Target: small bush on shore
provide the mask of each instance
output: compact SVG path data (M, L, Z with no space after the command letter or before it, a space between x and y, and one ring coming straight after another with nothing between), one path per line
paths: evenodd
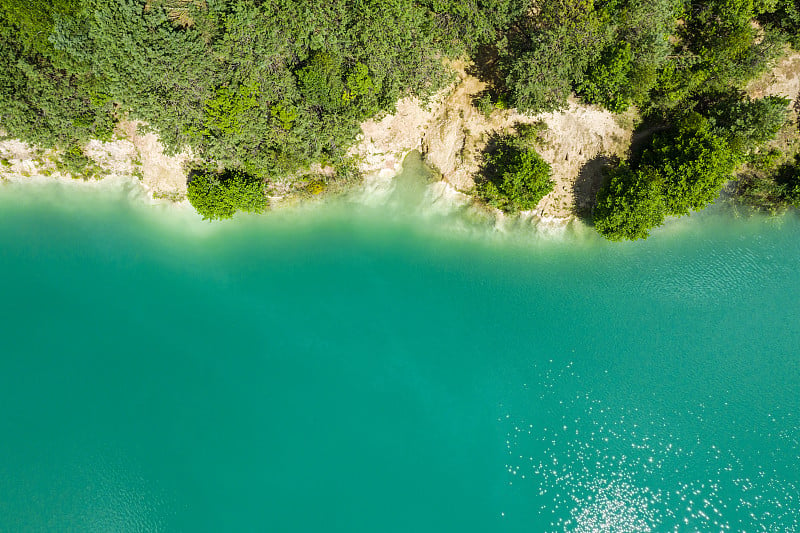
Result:
M551 167L535 150L521 146L519 140L511 137L503 137L497 141L485 156L484 181L475 186L477 195L489 204L508 213L514 213L534 209L542 199L553 190L554 184L551 178Z
M262 181L239 172L229 171L221 175L210 171L194 175L188 184L187 191L187 198L204 220L229 219L238 211L257 213L263 212L267 208L268 202L265 195Z

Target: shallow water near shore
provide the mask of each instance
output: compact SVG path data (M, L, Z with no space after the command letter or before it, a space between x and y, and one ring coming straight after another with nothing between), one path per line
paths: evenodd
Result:
M148 205L123 186L0 186L0 531L641 531L796 530L800 524L800 274L800 222L794 213L777 220L733 218L720 209L673 222L645 242L609 245L580 227L546 231L523 225L503 233L468 208L435 206L426 190L391 184L374 202L347 200L209 225L186 209Z

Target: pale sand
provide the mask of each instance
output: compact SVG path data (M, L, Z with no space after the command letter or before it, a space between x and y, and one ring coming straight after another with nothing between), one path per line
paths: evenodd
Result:
M119 177L136 179L152 199L185 200L186 190L186 164L191 158L191 154L188 150L175 156L166 156L156 134L150 133L140 135L137 131L138 122L121 121L111 142L92 140L84 148L84 154L89 157L99 166L104 177ZM8 161L10 166L0 166L0 178L17 182L46 179L72 180L72 176L59 172L52 160L58 154L52 150L39 151L26 143L13 139L0 142L0 157ZM80 179L75 181L97 181Z
M753 98L760 98L766 96L782 96L790 99L790 106L794 106L800 91L800 53L792 52L787 46L786 55L779 60L774 67L748 84L745 91Z

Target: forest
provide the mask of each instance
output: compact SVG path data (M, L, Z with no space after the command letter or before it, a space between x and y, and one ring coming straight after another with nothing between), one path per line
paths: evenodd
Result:
M188 146L197 157L197 167L190 176L188 197L205 218L227 218L237 211L265 210L264 185L274 178L294 174L314 163L332 165L343 177L354 171L347 154L364 119L393 110L398 99L412 94L426 100L453 80L446 59L468 58L488 86L481 103L492 108L515 108L530 115L564 108L570 95L618 114L635 108L647 134L625 159L610 163L589 219L600 234L611 240L644 238L667 218L705 208L735 176L735 193L742 203L772 211L800 204L800 172L795 155L765 148L791 117L787 99L775 96L749 98L744 85L770 68L790 48L800 46L800 2L793 0L327 0L55 0L36 2L0 0L0 125L8 137L59 150L63 167L78 173L90 163L80 148L90 139L110 139L120 119L141 120L158 134L167 151L174 153ZM486 155L488 178L475 194L494 207L511 211L530 208L550 190L547 165L514 138L503 138L499 148Z

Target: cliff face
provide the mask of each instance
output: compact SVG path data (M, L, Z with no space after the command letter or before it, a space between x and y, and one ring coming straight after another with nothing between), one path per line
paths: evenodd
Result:
M565 111L530 117L508 110L495 110L487 117L473 105L473 100L485 87L484 83L467 73L462 62L454 66L458 76L457 81L434 98L426 108L417 98L407 98L397 102L396 113L362 123L362 135L350 152L359 159L362 172L387 179L399 172L405 154L416 149L423 153L426 163L437 170L445 183L457 191L466 192L474 186L473 177L479 170L481 153L492 134L511 131L515 124L542 122L548 127L541 134L540 154L552 165L556 189L543 200L533 214L543 218L571 218L575 208L593 196L596 178L587 178L584 165L601 154L621 154L628 146L631 131L618 126L611 113L573 103ZM122 121L118 126L115 140L111 142L91 141L84 149L85 154L97 163L99 174L111 176L135 176L152 197L181 201L186 195L186 162L192 158L189 151L173 156L166 156L156 134L140 134L137 122ZM0 178L23 180L38 176L71 177L58 171L55 164L56 154L52 151L39 151L19 141L0 141L0 157L6 162L0 169Z
M362 170L366 173L381 172L387 176L399 170L403 157L409 150L418 149L424 154L426 162L440 172L444 182L458 191L466 192L474 185L473 178L480 169L480 155L491 135L511 131L516 123L542 123L547 127L541 132L538 152L552 167L555 187L530 214L546 219L569 219L592 205L602 179L601 170L608 159L616 156L623 157L629 148L632 138L635 111L619 116L593 106L583 105L572 99L567 108L558 112L529 116L522 115L513 110L495 110L487 117L473 105L473 99L485 88L485 84L467 72L469 66L462 61L451 64L458 75L456 82L433 99L426 109L415 99L404 99L398 103L396 114L384 117L379 121L367 121L362 125L364 136L352 152L362 157ZM797 99L800 92L800 54L788 51L775 67L748 85L747 92L754 98L775 95L790 97L795 123L797 119ZM787 126L769 146L779 148L790 156L800 149L800 141L795 127Z
M398 103L396 114L384 117L379 121L370 120L361 125L365 135L351 153L362 158L362 170L366 173L382 172L386 174L398 170L404 154L416 148L424 154L426 162L440 172L443 180L458 191L467 192L474 184L473 178L479 170L481 153L492 134L510 132L516 124L543 123L547 127L541 132L539 152L552 165L555 188L540 204L532 214L542 218L570 219L576 211L585 207L596 192L602 158L624 154L630 143L632 128L621 127L610 112L572 102L565 111L534 116L523 115L511 110L495 110L487 117L473 105L473 100L485 88L485 84L467 72L465 63L455 63L458 80L450 87L435 97L427 110L415 99L405 99Z
M137 129L139 122L121 121L118 126L113 141L107 142L92 140L84 148L84 154L94 161L99 176L118 177L126 177L138 180L151 197L180 201L184 199L186 194L186 175L185 164L191 157L189 150L174 156L166 156L156 133L140 134ZM18 140L0 141L0 157L5 162L0 169L0 178L18 181L47 177L58 179L80 178L82 176L72 176L59 170L56 164L57 154L52 150L39 150Z

